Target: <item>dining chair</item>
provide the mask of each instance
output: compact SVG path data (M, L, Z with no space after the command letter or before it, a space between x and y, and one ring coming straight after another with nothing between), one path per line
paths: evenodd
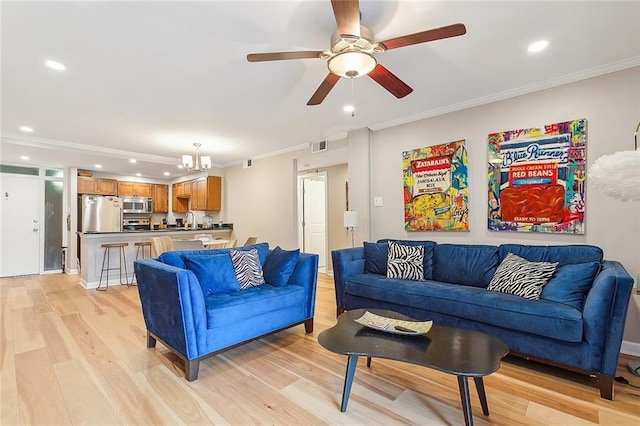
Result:
M204 250L204 245L203 241L198 239L190 240L186 240L172 239L172 246L171 250L174 251L197 250Z
M172 249L172 241L171 237L167 236L163 236L159 237L150 237L151 245L151 256L155 258L159 256L163 253Z
M252 245L256 243L257 241L257 237L249 237L244 244L244 246Z

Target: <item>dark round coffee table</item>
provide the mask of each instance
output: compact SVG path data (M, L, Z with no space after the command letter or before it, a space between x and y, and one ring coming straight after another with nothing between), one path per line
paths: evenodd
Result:
M348 356L341 409L345 413L359 355L367 357L367 366L370 367L371 358L381 358L411 363L430 368L457 376L462 405L466 425L473 425L468 380L469 376L474 379L484 416L489 414L483 381L483 377L494 372L499 368L501 360L509 351L507 345L499 339L480 332L434 325L429 332L423 335L404 335L394 334L369 328L354 321L368 311L381 316L411 321L412 319L396 312L377 309L359 309L345 312L339 316L337 324L319 334L318 341L322 346L332 352Z

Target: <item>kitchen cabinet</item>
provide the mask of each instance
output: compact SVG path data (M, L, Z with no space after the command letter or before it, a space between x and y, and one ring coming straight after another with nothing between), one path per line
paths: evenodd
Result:
M122 181L118 181L118 195L121 196L147 197L151 197L151 184L147 183L130 182Z
M153 202L153 211L160 213L168 213L168 185L158 184L151 184L151 195Z
M172 185L172 212L185 213L189 210L189 200L188 195L186 195L185 187L185 183L186 183L189 188L189 195L190 193L190 182L180 182Z
M209 177L199 179L192 181L191 190L191 210L214 211L218 211L221 207L221 177L217 176L207 176Z
M83 194L116 195L118 194L118 183L116 179L99 178L84 176L78 176L77 181L77 194Z

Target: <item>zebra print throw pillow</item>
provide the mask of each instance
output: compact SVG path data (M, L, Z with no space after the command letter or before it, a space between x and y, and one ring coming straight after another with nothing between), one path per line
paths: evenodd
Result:
M487 288L488 290L506 293L515 295L532 300L538 300L544 286L553 275L559 262L531 262L512 253L508 253L497 269Z
M387 268L387 277L412 280L424 280L424 269L423 265L424 259L424 246L420 245L412 246L404 245L389 241L388 245Z
M240 289L244 290L251 287L260 285L265 283L262 268L259 259L257 250L254 248L250 250L230 250L230 254L237 279L240 284Z

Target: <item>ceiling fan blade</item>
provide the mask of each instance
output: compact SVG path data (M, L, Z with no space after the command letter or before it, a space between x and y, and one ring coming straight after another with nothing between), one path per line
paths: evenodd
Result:
M337 32L341 35L353 36L356 38L360 38L360 19L359 0L331 0L332 5L337 25Z
M370 77L397 98L402 98L411 93L413 89L401 80L382 65L378 64L368 75Z
M282 52L260 53L248 54L246 59L250 62L270 61L295 59L320 58L320 55L324 52L320 51L298 51L294 52Z
M331 90L340 79L340 77L331 73L327 75L327 76L307 103L308 106L318 105L322 103L325 98Z
M391 39L378 43L388 50L398 48L421 43L443 39L463 35L466 33L466 28L463 23L458 23L447 26L420 32Z

